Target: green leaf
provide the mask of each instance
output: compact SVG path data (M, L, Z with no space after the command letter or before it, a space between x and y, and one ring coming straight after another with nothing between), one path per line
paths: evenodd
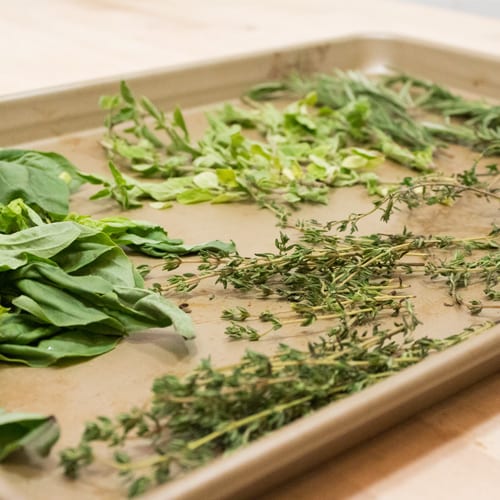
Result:
M123 79L120 83L120 94L124 101L129 104L131 105L135 104L135 99L130 89L126 83Z
M57 178L63 181L68 187L71 193L76 192L85 180L75 166L60 154L53 152L44 152L28 150L10 149L0 149L0 162L5 162L43 171L45 175ZM53 198L57 193L52 193Z
M108 127L123 123L129 120L133 120L137 118L137 116L135 108L131 106L127 107L123 107L117 112L107 116L105 119L105 125Z
M236 174L233 169L225 168L216 169L216 173L217 177L219 183L227 187L232 188L237 188L238 184Z
M202 189L210 190L211 189L215 189L219 188L219 184L218 177L217 173L210 171L206 171L198 174L193 177L193 183L198 187Z
M204 189L188 189L178 194L176 198L178 202L186 205L190 204L194 204L203 202L210 201L215 198L215 194L208 190Z
M127 209L141 206L141 204L138 200L139 196L143 194L143 192L140 187L140 183L136 182L122 174L112 161L108 161L108 166L112 174L115 185L110 188L110 194L123 208Z
M0 345L0 361L24 364L31 367L45 367L50 366L64 360L78 360L98 356L113 350L121 339L121 336L104 335L94 334L90 335L84 331L75 330L68 332L58 334L29 345L9 344L5 343Z
M52 325L44 325L40 324L33 319L24 314L5 312L0 315L0 345L7 344L28 345L57 334L58 328Z
M164 201L175 200L177 196L184 191L193 187L193 177L189 176L183 177L174 177L158 183L144 183L140 184L140 187L144 193L150 196L153 200L160 201Z
M161 122L164 120L164 115L147 97L143 96L142 98L141 96L141 104L146 111L152 116L156 119Z
M99 98L98 106L99 104L100 109L107 110L111 110L119 106L120 104L120 96L116 95L108 96L104 95Z
M120 155L131 160L138 160L148 162L153 162L154 158L150 148L136 144L130 144L122 140L115 140L114 145L115 151Z
M48 258L52 257L67 247L78 238L81 232L75 224L71 222L60 222L47 225L38 226L7 235L0 234L0 271L11 270L17 269L28 262L30 254L42 258Z
M38 164L24 164L11 161L0 160L0 203L6 205L12 201L19 198L23 199L28 204L38 207L45 212L54 216L63 216L68 212L69 196L69 185L55 173Z
M10 413L0 409L0 461L4 460L12 453L19 450L23 450L29 454L44 457L48 455L52 447L59 437L59 427L54 417L49 417L36 414L16 412Z
M232 192L226 192L217 195L209 201L213 204L229 203L238 202L248 199L248 195L244 192L238 191L234 191Z
M173 123L183 131L185 139L189 142L189 133L182 112L179 107L176 107L173 114Z
M357 169L366 167L368 163L366 159L358 155L350 155L343 159L341 166L350 169Z
M43 224L44 222L40 216L20 199L15 199L7 205L0 205L0 233L8 234L35 226Z
M99 323L104 332L106 324L111 323L111 327L119 331L115 333L122 333L119 323L112 320L109 315L102 311L100 307L87 306L84 301L67 292L52 286L32 280L22 279L16 282L16 286L23 294L13 299L11 303L20 310L28 313L41 322L59 327L74 327L79 325L84 326ZM98 293L103 291L97 288Z
M30 167L22 165L16 165L2 161L0 161L0 203L7 204L16 199L21 198L31 205L37 206L44 211L55 216L65 215L68 211L69 191L67 184L57 177L55 177L41 168L37 167Z
M259 84L253 86L246 94L250 98L258 101L261 100L273 99L280 95L286 89L286 85L281 82L267 82Z
M225 255L235 252L235 247L233 243L225 243L217 240L193 245L186 245L182 240L170 238L165 230L160 226L143 221L136 221L123 217L114 217L104 218L96 221L87 217L84 218L80 217L77 220L92 227L97 227L105 233L118 245L123 247L127 247L139 252L156 257L165 257L169 255L183 255L205 251L212 251L219 252ZM78 254L80 255L85 251L81 248ZM73 255L67 252L70 258ZM119 273L123 276L123 270ZM60 263L60 257L58 259Z

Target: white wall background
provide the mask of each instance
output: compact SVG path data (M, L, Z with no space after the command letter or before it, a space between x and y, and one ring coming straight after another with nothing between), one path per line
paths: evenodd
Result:
M491 16L500 17L500 0L399 0L401 1L424 4L440 7L460 10L475 14L491 17Z

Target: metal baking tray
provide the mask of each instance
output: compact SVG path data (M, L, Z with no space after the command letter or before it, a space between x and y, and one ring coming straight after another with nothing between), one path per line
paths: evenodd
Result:
M2 465L0 472L0 498L72 498L76 500L122 498L123 490L99 475L76 482L65 480L57 466L57 450L77 442L85 421L100 414L113 415L147 400L153 379L167 372L182 374L197 364L200 359L210 356L214 364L227 363L238 359L249 343L226 341L219 316L222 309L240 303L241 297L207 286L197 291L189 301L198 336L187 343L168 330L139 333L123 341L112 353L67 367L39 369L0 365L0 407L57 415L63 434L51 457L37 468L12 461ZM328 406L240 450L144 496L151 499L213 499L254 497L260 492L377 433L499 369L500 363L500 328L496 328L432 357L368 389ZM235 99L252 84L284 76L293 70L301 72L328 71L334 68L357 69L371 75L393 68L438 81L463 92L500 100L500 59L428 44L422 41L380 36L359 36L210 62L194 66L160 69L153 72L123 76L136 93L146 95L165 110L181 105L192 128L202 131L204 111L224 100ZM98 143L103 117L97 106L98 96L117 92L119 78L56 88L29 94L0 98L0 145L52 150L65 155L84 171L106 174L106 160ZM205 204L194 206L176 206L163 212L147 207L126 213L129 217L161 223L172 235L193 243L210 239L235 240L242 254L271 250L277 231L273 215L248 204L226 206ZM415 232L426 234L450 233L461 235L484 232L493 218L498 217L498 205L486 203L472 206L464 198L452 213L441 207L428 207L411 214L403 211L387 226L373 219L361 226L370 232L394 230L406 225ZM472 321L468 313L451 308L435 307L446 295L426 286L418 290L417 308L424 323L418 334L442 337L457 332ZM362 189L352 188L332 192L329 206L304 206L300 218L337 219L355 210L359 212L372 206ZM120 213L110 201L89 202L89 187L73 196L72 210L99 216ZM282 341L303 347L307 341L298 331L280 331L249 347L270 353ZM438 166L446 171L470 168L475 154L455 146ZM387 165L392 176L404 177L408 173ZM245 296L245 304L258 302Z

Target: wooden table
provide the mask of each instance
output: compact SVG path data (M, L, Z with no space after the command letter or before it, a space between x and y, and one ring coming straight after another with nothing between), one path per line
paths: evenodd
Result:
M240 54L262 49L356 33L377 33L400 34L496 55L500 54L500 21L430 8L382 0L375 2L367 0L254 0L245 2L230 0L71 0L3 0L0 21L0 95L20 92L148 69L194 62L222 56ZM318 468L268 493L267 499L314 499L337 498L390 499L500 499L500 377L499 373L340 456Z

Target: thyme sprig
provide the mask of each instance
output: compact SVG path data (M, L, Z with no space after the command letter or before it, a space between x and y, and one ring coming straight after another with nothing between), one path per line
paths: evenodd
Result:
M304 327L316 322L328 321L330 325L341 325L349 319L352 326L363 325L386 317L397 316L406 301L412 299L412 295L404 292L406 276L423 273L431 279L445 281L456 304L464 303L458 291L477 278L484 284L484 295L482 300L495 299L500 267L498 252L500 240L496 231L486 237L466 238L416 236L409 232L395 235L340 236L327 234L324 226L313 224L301 227L302 236L297 243L290 243L288 236L282 233L275 243L278 251L246 259L240 257L230 258L221 266L198 275L174 276L169 279L169 284L163 287L163 292L192 291L204 278L213 278L225 288L231 287L265 298L277 298L290 304L290 310L278 312L263 311L258 316L259 320L272 326L260 332L250 323L258 318L242 306L223 311L222 318L232 322L225 333L234 339L257 340L270 332L292 324L299 324ZM489 254L469 261L466 256L476 250L490 250ZM446 260L444 254L455 249L454 258ZM406 258L415 253L419 259L411 261ZM476 299L476 311L481 303L481 299Z
M323 224L315 221L301 222L294 227L299 233L295 242L284 232L275 241L276 250L246 258L237 254L227 257L207 253L202 255L198 272L169 277L167 285L157 285L164 293L193 291L203 280L212 279L225 286L280 300L289 307L283 311L268 310L255 314L241 306L223 311L223 318L233 322L226 332L233 337L256 340L274 330L298 323L304 328L314 324L319 339L308 344L307 351L283 345L274 354L266 355L250 351L231 366L215 367L207 359L184 377L167 375L154 380L152 401L112 419L102 416L87 424L79 445L61 452L61 464L69 477L78 477L84 468L96 462L121 476L127 486L129 496L136 496L156 484L162 484L201 466L216 457L237 449L323 406L376 383L421 360L431 353L445 349L499 324L491 314L497 308L500 235L496 227L487 235L467 238L415 235L406 230L399 234L347 235L338 229L357 229L352 223L377 211L387 218L397 209L454 200L468 191L487 200L499 198L493 182L485 183L475 169L447 178L433 176L409 182L374 206L371 211L346 220ZM489 318L445 339L424 338L415 340L412 335L419 322L406 278L421 274L442 283L457 307L465 306L474 316L488 310ZM470 299L461 297L462 290L474 282L483 284L483 297ZM267 323L267 329L263 332L252 326L252 321ZM182 261L169 259L164 265L171 270Z
M201 282L210 279L223 286L252 293L261 298L275 298L286 302L291 306L288 310L277 312L265 311L256 315L242 307L223 311L222 318L231 322L225 333L234 339L256 340L287 325L297 324L306 327L316 322L328 321L332 325L341 325L348 319L355 327L398 314L404 302L413 296L403 291L407 277L422 273L430 279L445 281L455 304L463 305L460 289L479 279L484 285L483 297L476 297L468 307L473 312L479 312L489 300L496 300L499 268L498 251L500 244L498 229L494 227L489 235L465 238L415 235L405 230L401 234L341 235L331 229L356 231L359 220L380 211L382 220L388 221L394 211L406 206L413 209L423 204L443 203L450 205L466 192L490 200L499 198L497 189L484 182L474 168L451 177L431 175L415 180L406 178L400 188L374 204L373 208L367 212L349 215L347 219L321 224L315 221L300 222L292 229L299 230L298 241L292 241L288 234L282 232L275 241L276 252L260 253L249 259L238 255L226 259L207 257L198 267L198 273L191 272L169 277L166 285L157 285L157 289L167 294L193 291ZM479 250L490 253L472 260L467 256ZM259 330L255 325L256 319L269 325ZM488 179L498 175L496 169L490 168ZM449 258L449 251L455 251L454 258Z
M496 185L500 177L497 164L488 165L485 172L477 173L477 161L471 168L459 173L447 176L439 173L430 174L417 177L405 177L397 188L388 193L382 198L374 202L373 208L365 212L357 213L353 212L347 218L337 221L332 221L327 224L328 229L336 228L340 231L356 232L359 221L370 216L375 213L380 212L382 222L388 222L394 212L405 206L409 209L414 209L424 205L430 206L439 204L447 206L451 206L465 194L469 193L486 200L500 200L500 187Z
M152 402L141 408L135 408L114 418L100 417L86 425L81 441L76 447L64 449L61 455L61 463L67 476L74 478L79 476L84 468L96 461L120 475L128 486L128 495L132 497L142 493L155 484L162 484L201 466L216 457L234 450L328 404L372 385L420 361L433 352L445 349L493 327L495 322L485 321L444 339L425 338L411 341L409 335L415 326L412 314L408 313L401 322L386 330L373 329L368 337L364 331L337 334L334 339L326 339L310 344L308 350L302 351L283 345L274 356L248 351L236 365L219 368L213 367L209 360L204 360L194 371L182 378L169 374L154 381ZM110 448L105 459L93 444L105 443ZM402 340L394 340L403 333Z

